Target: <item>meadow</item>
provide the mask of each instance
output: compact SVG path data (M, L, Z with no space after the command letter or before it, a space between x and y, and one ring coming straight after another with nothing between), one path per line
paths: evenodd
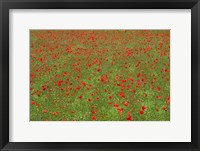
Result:
M30 121L170 121L170 30L30 30Z

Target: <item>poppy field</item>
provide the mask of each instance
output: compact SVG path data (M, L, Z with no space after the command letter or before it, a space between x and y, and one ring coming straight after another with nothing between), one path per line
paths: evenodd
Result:
M30 121L170 121L170 30L30 30Z

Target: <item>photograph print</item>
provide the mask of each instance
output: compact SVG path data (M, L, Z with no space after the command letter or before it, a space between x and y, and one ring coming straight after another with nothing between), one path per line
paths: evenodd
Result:
M170 121L170 30L66 30L33 30L30 30L30 121L133 121Z

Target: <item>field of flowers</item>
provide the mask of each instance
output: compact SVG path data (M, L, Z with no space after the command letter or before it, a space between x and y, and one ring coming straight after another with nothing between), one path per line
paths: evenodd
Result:
M30 30L30 120L33 121L169 121L170 119L170 30Z

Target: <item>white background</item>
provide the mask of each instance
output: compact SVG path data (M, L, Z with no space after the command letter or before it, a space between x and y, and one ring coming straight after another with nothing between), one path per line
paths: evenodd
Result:
M10 10L10 88L10 142L81 142L108 142L106 141L117 142L191 142L191 10ZM29 29L171 29L171 52L170 57L171 69L170 74L171 120L168 122L85 122L30 122L29 119Z

